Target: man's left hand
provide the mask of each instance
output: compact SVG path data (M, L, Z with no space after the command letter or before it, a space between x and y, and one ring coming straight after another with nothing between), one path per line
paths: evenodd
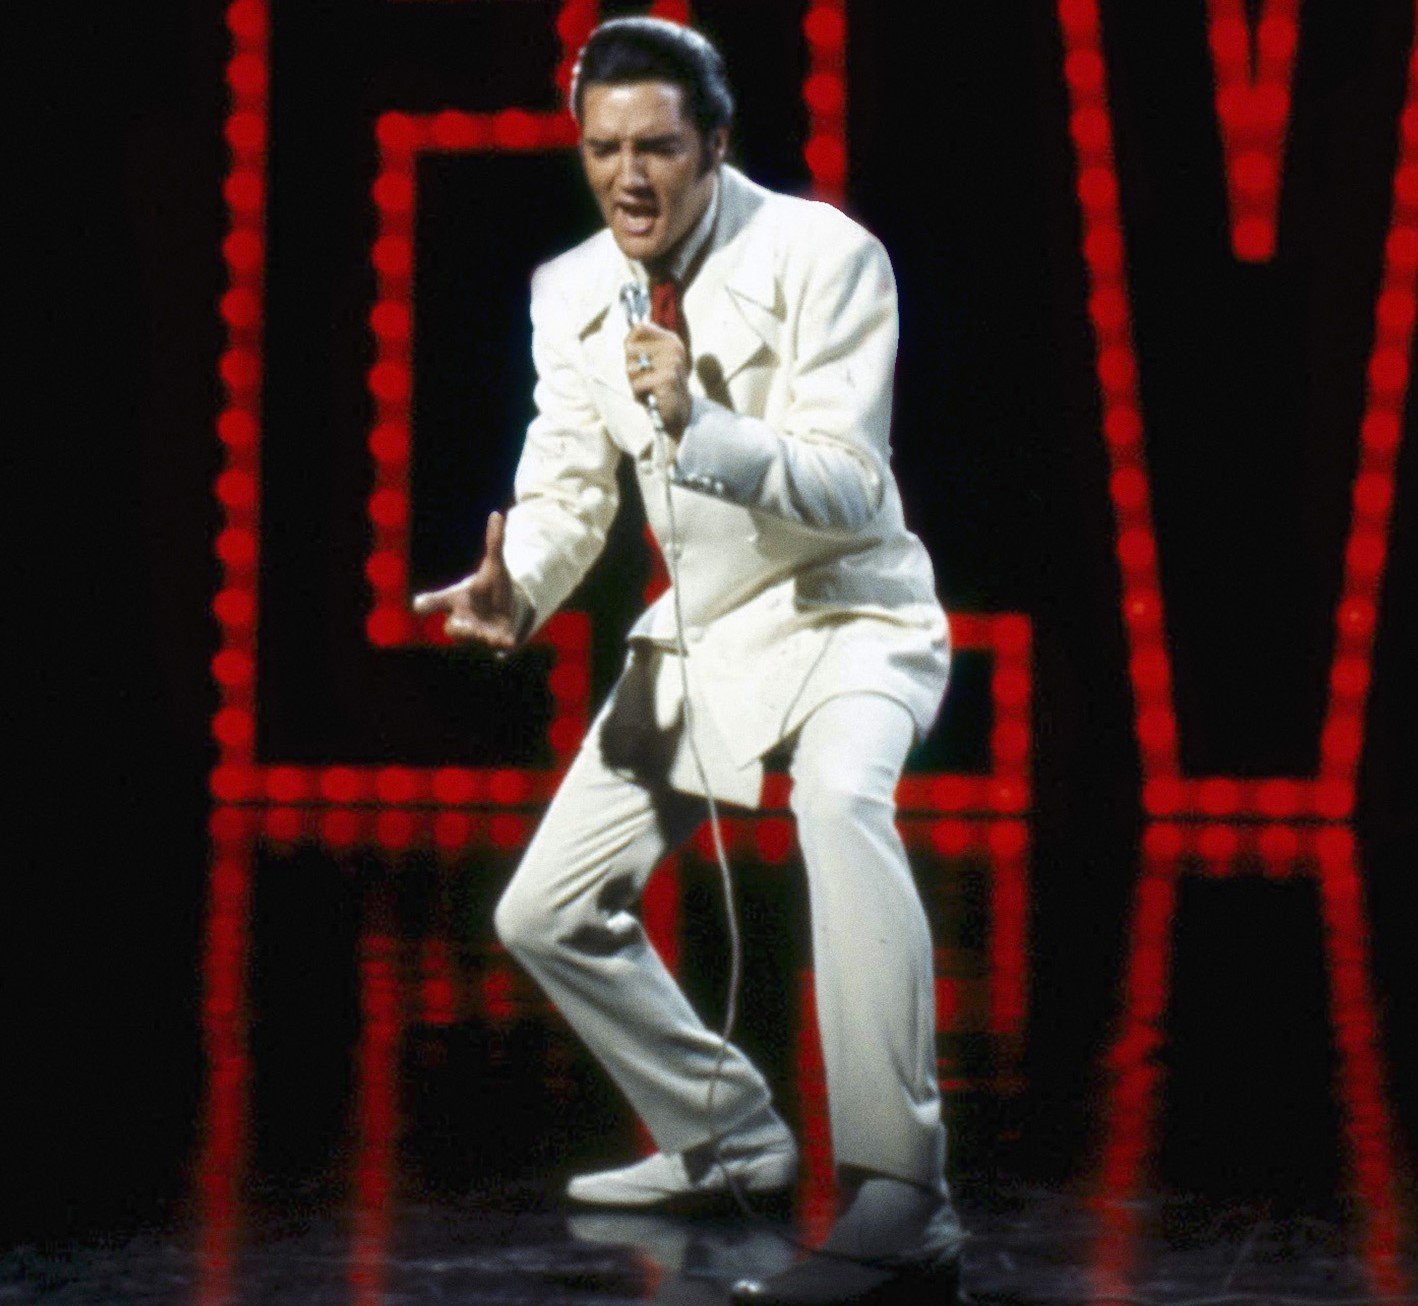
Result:
M636 398L643 404L652 393L669 436L679 439L690 419L691 399L688 386L689 358L686 346L678 335L654 323L644 322L633 327L624 339L627 371Z

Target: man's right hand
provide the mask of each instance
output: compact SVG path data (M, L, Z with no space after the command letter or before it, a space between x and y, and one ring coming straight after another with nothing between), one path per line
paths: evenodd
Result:
M504 519L502 514L494 512L488 518L485 541L485 555L477 571L455 584L444 589L416 594L413 599L413 610L419 614L447 612L444 628L450 639L479 641L501 654L513 651L521 642L521 611L503 555Z

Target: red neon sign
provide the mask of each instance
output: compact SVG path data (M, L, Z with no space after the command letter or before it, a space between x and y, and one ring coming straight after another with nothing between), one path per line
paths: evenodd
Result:
M369 933L361 941L360 974L361 1032L357 1055L356 1138L354 1165L354 1223L348 1281L355 1306L375 1306L384 1301L388 1266L388 1245L392 1228L399 1122L399 1056L404 1030L404 998L398 941L384 934Z
M1413 338L1418 260L1418 65L1411 59L1372 350L1341 593L1335 615L1335 640L1318 775L1308 778L1183 777L1180 769L1170 654L1165 641L1165 612L1147 463L1118 182L1098 0L1059 0L1082 227L1082 250L1090 285L1088 308L1094 330L1096 377L1102 401L1102 430L1110 464L1109 491L1114 511L1123 618L1128 640L1136 735L1142 762L1144 811L1154 818L1345 820L1352 815L1358 762L1364 743L1365 713L1404 411L1410 388L1408 357ZM1274 100L1279 50L1292 59L1295 35L1285 24L1290 8L1273 0L1262 26L1263 86L1247 89L1233 79L1234 64L1218 56L1218 92ZM1245 132L1265 130L1270 163L1276 165L1275 196L1285 114L1227 111L1228 168L1248 176L1241 160L1261 146ZM1259 225L1268 220L1257 206L1262 192L1240 187L1235 227L1248 257L1262 257ZM1213 5L1213 44L1232 52L1236 46L1229 1Z
M214 814L210 827L211 848L202 973L202 1029L205 1075L201 1144L196 1169L198 1227L198 1278L195 1296L198 1306L216 1306L234 1299L234 1280L242 1230L242 1187L248 1148L247 1129L251 1074L248 1034L247 985L254 812L226 808Z
M1098 1178L1100 1234L1092 1266L1099 1295L1127 1295L1140 1239L1137 1204L1154 1146L1178 879L1189 871L1220 879L1257 872L1274 881L1305 873L1318 881L1325 937L1330 1012L1351 1177L1366 1216L1364 1258L1373 1291L1390 1296L1407 1290L1399 1258L1397 1175L1379 1051L1378 1019L1370 987L1367 932L1352 832L1339 823L1351 817L1397 459L1408 391L1418 247L1418 60L1411 56L1355 483L1318 777L1181 778L1144 436L1104 57L1097 0L1059 0L1083 236L1113 506L1146 813L1156 819L1145 832L1143 874L1137 885L1120 1025L1107 1062L1110 1082L1105 1140ZM1256 36L1260 60L1250 76L1250 35L1238 0L1210 0L1211 36L1237 258L1260 262L1273 254L1290 78L1298 35L1293 0L1267 0Z
M534 113L514 108L479 114L450 110L430 114L384 113L378 121L379 170L371 189L378 224L370 255L378 289L370 318L376 357L366 380L376 412L368 444L374 460L374 483L367 508L374 543L365 567L373 602L365 628L372 643L382 647L447 643L439 613L418 623L408 609L410 403L413 387L412 337L415 306L412 290L417 159L426 152L473 154L556 152L576 147L577 127L569 112ZM844 0L818 0L801 21L810 61L802 92L809 127L804 153L817 197L841 202L847 174L845 57L847 28ZM568 95L575 55L599 19L598 5L569 0L556 22L563 49L556 80L563 96ZM688 22L688 5L682 2L652 5L651 13L673 21Z
M203 1300L227 1296L236 1242L247 1072L239 998L245 973L244 905L254 838L279 846L312 839L337 852L371 846L388 855L425 847L453 857L475 848L512 852L526 845L535 811L546 804L588 724L590 628L585 613L560 613L541 637L555 650L549 685L557 708L550 731L554 769L285 764L261 760L256 749L258 587L269 56L268 0L235 0L228 8L231 166L223 187L230 227L223 246L230 284L220 306L229 341L219 364L226 397L216 428L226 452L214 489L223 514L216 546L223 577L212 607L222 635L211 669L220 694L211 729L220 751L209 785L220 806L214 819L214 905L209 935L207 1034L213 1062L207 1116L211 1140L200 1178L205 1199ZM514 108L495 113L383 114L376 126L380 163L371 191L380 227L370 254L378 285L370 316L377 354L366 381L376 409L369 441L376 476L368 507L374 543L365 568L374 598L365 633L380 648L443 642L441 631L417 628L407 610L413 236L418 151L526 151L571 148L576 132L568 114L535 114ZM917 775L904 778L897 799L903 811L933 818L906 824L907 842L949 856L984 852L991 860L990 990L982 1001L941 1003L949 1021L965 1006L1017 1048L1026 1012L1028 828L1019 818L1031 807L1031 626L1024 615L956 615L951 622L955 648L991 654L991 769L987 775ZM390 1124L386 1058L397 1035L386 948L365 958L367 1036L362 1050L360 1243L374 1261L382 1244L387 1161L380 1135ZM817 196L840 201L847 177L844 0L817 0L801 20L810 60L803 90L809 126L805 157ZM419 957L419 1015L440 1024L469 1007L500 1023L541 1004L502 956L488 963L474 998L459 990L447 949L430 940ZM772 776L763 817L730 823L730 845L776 862L790 853L786 777ZM674 874L660 874L646 896L647 927L670 965L678 950L678 897ZM575 53L599 16L596 4L567 0L556 23L563 51L556 80L566 90ZM378 1295L378 1275L352 1283L359 1296ZM687 6L666 1L653 11L682 21Z
M1177 885L1183 873L1223 878L1258 874L1275 882L1299 875L1314 878L1319 891L1329 989L1329 1025L1337 1055L1336 1084L1351 1186L1359 1200L1363 1221L1362 1259L1373 1293L1398 1297L1410 1289L1400 1259L1402 1232L1399 1173L1383 1076L1377 1008L1371 988L1367 925L1352 833L1337 826L1290 827L1157 823L1146 832L1142 876L1136 888L1130 950L1124 981L1124 1014L1106 1061L1109 1080L1104 1141L1096 1193L1099 1234L1093 1257L1095 1288L1100 1295L1128 1295L1141 1235L1137 1199L1142 1195L1154 1146L1164 1073L1159 1055L1165 1044L1164 1021L1170 994Z
M548 681L555 707L548 742L556 764L551 772L490 768L263 764L255 756L256 645L258 609L260 400L269 34L266 0L236 0L227 11L234 49L228 72L233 98L227 129L233 161L224 189L232 228L224 244L232 284L222 303L229 343L220 364L228 398L217 425L227 456L214 488L225 518L216 544L224 579L212 606L223 635L211 668L221 694L212 727L220 752L210 783L216 800L293 807L307 804L525 808L544 806L589 723L589 621L583 613L558 613L540 637L555 653ZM380 647L444 642L436 625L418 629L407 606L412 297L414 164L419 151L534 151L571 148L575 126L566 112L538 114L512 108L495 113L382 114L376 126L380 163L371 189L379 224L371 255L378 287L369 318L377 349L367 382L376 410L369 441L376 474L368 508L374 545L365 567L374 598L366 633ZM955 616L952 626L956 648L993 653L991 774L906 776L898 796L903 809L927 812L1021 814L1030 807L1030 627L1024 616ZM810 115L806 159L819 195L839 199L845 179L845 9L840 0L820 0L801 20L810 58L803 94ZM573 56L599 17L597 5L567 0L556 23L563 51L556 79L563 90L569 85ZM509 813L497 834L515 841L526 819ZM786 806L786 781L770 780L768 805ZM676 19L685 17L683 5L663 4L653 11ZM461 837L449 823L444 838Z
M251 956L249 919L255 851L261 845L277 851L310 842L337 855L371 853L395 863L410 849L433 849L464 867L470 846L494 854L503 848L495 830L502 813L458 813L428 809L227 806L215 809L210 826L213 861L205 936L203 1030L208 1059L202 1149L198 1167L200 1272L197 1300L212 1303L230 1300L241 1240L243 1175L250 1130L247 979ZM377 1301L385 1284L392 1198L397 1182L399 1050L409 1024L440 1028L469 1017L505 1030L523 1020L546 1020L546 1000L494 942L471 966L461 966L440 926L409 945L375 925L361 935L358 958L361 1028L356 1052L355 1141L352 1157L353 1224L348 1282L355 1300ZM991 1084L1000 1091L1018 1089L1014 1063L1022 1046L1027 999L1028 827L1018 820L917 817L901 822L902 841L918 855L949 863L975 862L987 868L981 940L961 946L955 958L937 949L937 1035L987 1035L994 1049ZM795 1060L805 1159L801 1191L807 1224L816 1236L830 1223L835 1182L830 1160L825 1087L809 971L800 978ZM737 854L752 857L755 846L779 850L781 818L757 816L729 821L726 838ZM978 1085L982 1080L942 1057L939 1074L946 1092ZM452 819L462 822L458 841L445 842L441 828ZM654 940L662 950L675 936Z
M1232 249L1237 260L1263 262L1274 256L1285 143L1290 116L1293 74L1299 35L1299 0L1266 0L1254 30L1248 21L1243 0L1208 0L1209 44L1214 68L1216 113L1221 132L1230 209Z

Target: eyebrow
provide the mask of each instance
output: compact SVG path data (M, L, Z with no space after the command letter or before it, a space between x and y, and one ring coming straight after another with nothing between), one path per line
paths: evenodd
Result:
M679 144L683 141L683 133L673 132L650 137L634 137L630 138L637 147L650 149ZM605 138L588 136L584 138L586 146L593 148L608 148L619 144L619 138Z

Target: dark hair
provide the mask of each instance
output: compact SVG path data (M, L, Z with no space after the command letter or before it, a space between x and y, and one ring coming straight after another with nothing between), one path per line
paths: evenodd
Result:
M685 109L702 137L732 122L734 103L721 54L707 38L689 27L654 17L628 17L609 20L594 29L579 53L571 82L571 106L576 119L580 120L585 87L589 84L622 84L663 80L681 87Z

